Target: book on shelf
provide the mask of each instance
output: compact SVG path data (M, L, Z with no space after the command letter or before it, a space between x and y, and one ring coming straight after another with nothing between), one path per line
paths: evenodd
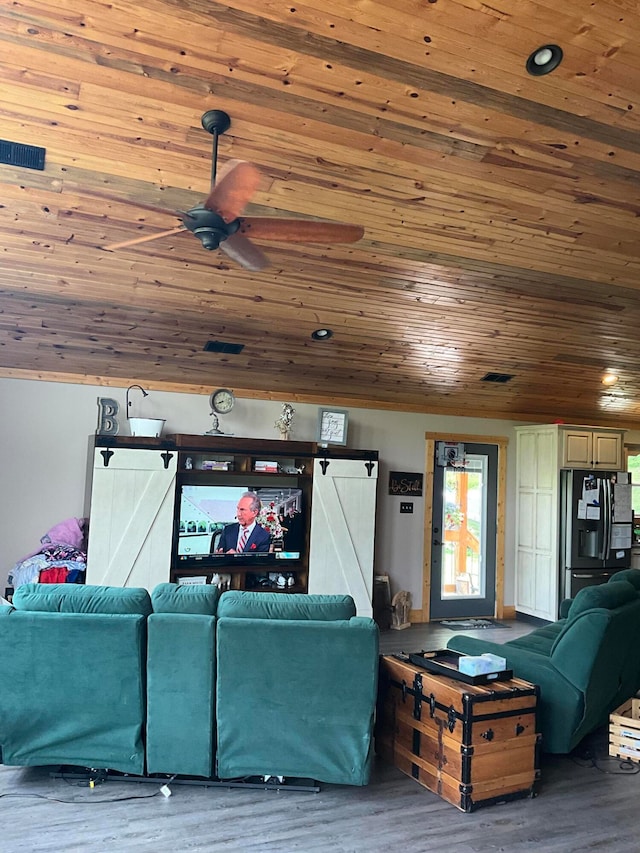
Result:
M254 471L261 472L278 473L278 466L277 462L273 461L256 460L254 464Z
M207 576L182 576L177 578L178 585L198 585L207 583Z
M231 463L227 460L203 460L201 470L222 471L226 471L230 470L230 465Z

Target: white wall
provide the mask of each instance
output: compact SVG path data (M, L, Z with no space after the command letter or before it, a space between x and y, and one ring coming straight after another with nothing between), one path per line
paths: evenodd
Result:
M2 506L0 513L0 594L9 570L23 555L38 548L40 537L59 520L84 514L88 441L98 426L98 397L111 397L120 403L121 434L128 434L125 417L125 389L0 378L0 474L2 486ZM393 592L405 588L412 593L414 609L422 606L422 564L424 529L424 498L413 498L414 514L399 514L400 497L388 495L388 471L425 472L425 431L504 436L509 437L507 490L505 604L514 604L514 556L515 422L349 408L349 447L379 451L380 461L375 572L390 574ZM144 400L138 388L130 391L131 416L166 418L165 434L178 433L203 434L211 426L208 396L152 391ZM222 431L240 437L279 439L275 423L285 399L278 402L238 399L232 413L219 419ZM309 404L295 404L293 440L315 441L319 406Z

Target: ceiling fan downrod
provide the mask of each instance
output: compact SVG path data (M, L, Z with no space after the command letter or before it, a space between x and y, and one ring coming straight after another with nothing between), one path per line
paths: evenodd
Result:
M231 122L229 115L225 112L220 110L209 110L203 114L201 121L203 128L213 136L213 145L211 175L211 187L215 186L217 171L218 147L218 142L219 136L223 134L229 129Z

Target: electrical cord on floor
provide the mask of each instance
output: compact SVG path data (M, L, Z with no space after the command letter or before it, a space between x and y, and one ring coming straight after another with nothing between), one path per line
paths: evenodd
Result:
M77 805L91 804L89 805L151 799L161 795L166 798L170 797L172 793L168 785L175 779L177 774L174 774L164 782L162 786L151 794L137 795L130 795L105 799L95 799L91 797L79 799L64 799L53 796L35 793L12 792L0 793L0 798L37 798L60 803ZM107 771L99 771L95 777L87 780L72 781L63 777L64 781L72 787L86 787L94 790L96 783L101 784L109 780Z
M588 738L583 741L570 755L571 760L580 767L587 768L591 767L604 774L611 775L635 775L640 773L640 765L631 760L609 755L607 750L603 750L599 742L601 739L596 732L596 737ZM608 769L606 765L613 766L617 765L617 769Z
M610 775L637 775L640 771L640 765L636 764L629 760L607 755L602 757L585 755L584 758L580 758L572 756L572 761L579 766L585 768L592 767L602 773ZM618 765L618 769L611 770L601 765L604 763Z
M0 798L34 798L46 800L54 802L78 805L89 805L105 803L123 802L133 800L143 800L155 798L163 793L159 790L151 794L143 795L133 795L122 797L116 797L108 799L96 799L92 798L80 799L64 799L43 794L14 792L0 793Z

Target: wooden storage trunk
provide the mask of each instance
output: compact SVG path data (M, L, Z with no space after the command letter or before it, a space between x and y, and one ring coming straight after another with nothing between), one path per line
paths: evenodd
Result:
M470 685L420 668L397 656L385 656L381 658L378 712L376 727L376 751L405 773L465 812L470 812L482 806L535 795L535 784L539 776L539 736L536 732L536 710L539 688L518 678L484 685Z
M640 698L633 698L628 700L610 714L609 735L609 754L625 760L629 760L640 763Z

